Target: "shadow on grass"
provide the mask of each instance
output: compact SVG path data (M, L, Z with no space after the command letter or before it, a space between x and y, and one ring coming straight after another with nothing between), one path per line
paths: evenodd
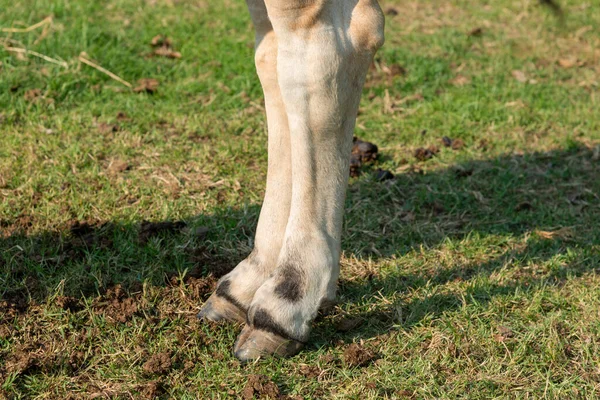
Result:
M358 259L351 271L343 267L340 294L341 303L367 305L369 311L348 315L363 322L361 326L346 333L336 332L331 323L317 323L317 336L336 337L371 337L399 325L407 329L428 317L435 317L471 302L487 302L495 297L563 281L569 276L599 269L600 257L595 244L600 243L600 163L589 148L575 143L571 148L543 153L504 156L488 160L472 161L427 174L414 170L398 175L394 181L377 182L364 177L352 183L349 190L343 250ZM234 266L248 253L259 206L253 205L245 209L221 210L219 214L197 216L188 224L159 223L135 225L96 221L85 223L75 222L69 227L36 235L27 234L28 217L21 217L14 221L1 221L5 236L0 239L0 293L2 300L0 313L24 313L32 301L42 302L57 292L76 297L97 296L113 285L120 284L127 290L136 290L144 280L155 285L167 285L173 276L204 277L211 275L218 277ZM524 246L501 251L499 256L481 261L475 255L461 254L463 261L446 268L403 271L401 267L384 275L363 270L368 260L396 263L404 257L420 257L421 248L441 249L468 239L477 246L488 246L492 237L497 239L495 247L506 237L525 238ZM393 307L368 307L375 292L384 297L425 287L436 288L453 281L472 282L464 293L431 292L427 295ZM515 274L507 284L488 284L478 277L488 277L516 262L520 265L551 259L564 255L566 262L539 275L525 271ZM211 286L206 285L202 298L210 294ZM463 251L454 247L454 254Z

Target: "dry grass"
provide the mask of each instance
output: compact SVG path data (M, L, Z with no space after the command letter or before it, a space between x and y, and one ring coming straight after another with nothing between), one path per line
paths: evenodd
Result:
M600 390L600 283L597 276L600 263L600 119L598 109L600 14L588 0L563 0L566 13L563 25L533 1L507 0L486 4L461 1L387 2L387 41L370 73L358 117L357 135L380 145L380 159L351 182L346 207L339 305L316 322L310 346L297 357L240 366L230 352L239 327L201 324L194 317L218 277L249 253L264 187L266 136L261 93L252 63L252 30L243 2L153 1L44 1L0 2L1 46L27 49L66 64L67 68L36 56L0 50L0 398L216 398L269 395L299 398L597 398ZM140 89L136 93L77 60L84 51L92 61ZM379 183L372 175L377 167L394 172L394 179ZM156 35L169 38L168 53L156 53Z

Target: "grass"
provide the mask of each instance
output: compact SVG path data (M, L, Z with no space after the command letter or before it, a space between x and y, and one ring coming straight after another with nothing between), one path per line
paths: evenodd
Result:
M346 207L339 303L333 313L317 320L308 349L290 360L272 359L241 367L230 351L240 327L202 324L194 317L218 276L249 254L264 187L266 164L266 135L261 93L252 62L253 31L243 1L133 0L98 1L0 0L0 28L30 26L52 15L48 25L26 33L0 32L0 357L1 398L236 398L255 374L264 375L290 398L600 398L600 121L598 87L600 80L600 13L586 0L562 0L567 16L562 24L531 0L504 0L486 3L459 1L387 1L387 41L370 72L361 105L356 134L380 146L379 163L351 181ZM77 59L80 53L134 85L145 77L159 80L155 93L136 93ZM151 40L158 34L168 36L181 59L152 56ZM8 51L6 47L25 48L67 63L67 67ZM349 347L355 341L370 360L359 366L350 363ZM379 183L371 175L373 167L394 171L396 179ZM433 159L415 160L416 148L439 147ZM463 142L454 149L442 146L443 135ZM186 226L160 223L185 220Z

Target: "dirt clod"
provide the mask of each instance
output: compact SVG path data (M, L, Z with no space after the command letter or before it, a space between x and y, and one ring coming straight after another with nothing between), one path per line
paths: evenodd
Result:
M82 351L76 351L69 356L68 365L74 370L80 369L83 366L85 362L86 357L84 352Z
M483 33L483 28L479 27L474 27L468 34L468 36L473 37L478 37L482 35Z
M454 150L459 150L463 148L464 146L464 141L461 139L456 139L454 140L453 141L451 147Z
M361 158L356 155L352 154L350 157L350 176L353 177L358 177L360 174L360 169L362 165L360 159Z
M430 159L438 152L436 151L434 152L433 150L437 150L437 148L417 148L414 153L414 157L419 161L425 161Z
M109 289L105 294L94 300L92 307L95 312L102 313L110 320L122 323L128 322L138 310L139 305L137 299L128 296L119 284Z
M360 344L356 343L353 343L346 348L344 352L344 360L347 365L351 367L359 367L367 365L374 360L376 356L374 352Z
M141 398L146 399L154 399L158 397L165 392L162 382L158 381L151 381L139 387Z
M55 300L56 305L64 310L68 310L73 312L81 310L83 308L79 300L73 297L67 296L58 296Z
M378 147L374 144L370 142L364 141L358 138L359 137L354 137L353 140L352 154L358 155L361 162L365 163L368 162L374 161L377 159L378 151Z
M376 180L381 182L384 181L389 180L394 178L394 174L390 171L381 169L377 169L374 173L374 176Z
M171 353L167 351L153 355L144 363L142 367L145 373L152 374L164 374L170 370L172 364L171 357Z
M323 371L318 366L314 365L310 365L302 364L304 365L300 365L299 372L301 375L307 378L312 379L318 378L322 373Z
M279 397L279 389L277 385L273 382L265 375L260 375L252 374L248 376L248 381L241 394L241 395L244 400L248 400L258 398L266 398L275 399Z
M32 90L27 90L24 94L24 98L25 100L30 102L33 101L42 96L42 92L41 89L30 89Z
M157 79L151 78L145 78L138 80L137 85L133 90L133 91L137 93L141 93L143 92L151 94L155 93L159 85L159 83Z
M28 348L16 351L11 354L6 361L5 368L8 373L20 374L25 373L30 370L39 366L39 360L37 356L33 353L33 349Z
M362 140L357 137L354 137L352 150L350 158L350 176L355 177L360 176L360 169L363 164L372 163L377 159L378 153L378 148L375 144L368 142Z
M22 290L15 290L5 293L0 300L0 313L6 314L3 317L7 319L14 317L18 313L23 313L27 311L30 305L26 292Z
M197 300L203 300L207 299L210 294L215 290L216 286L217 279L211 276L203 278L197 278L191 277L186 280L187 285L188 285L192 292L192 299Z
M168 37L161 35L157 35L151 40L151 45L154 49L152 55L157 56L165 57L175 59L181 58L181 53L174 50L172 46L172 41Z

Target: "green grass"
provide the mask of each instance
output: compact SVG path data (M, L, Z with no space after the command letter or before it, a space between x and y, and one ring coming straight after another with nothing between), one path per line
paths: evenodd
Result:
M387 15L387 40L368 78L357 123L356 135L380 145L378 167L395 172L394 181L377 182L366 167L362 176L351 180L346 207L339 303L332 314L319 318L307 350L289 360L271 359L241 367L230 351L240 327L201 324L194 317L218 274L249 254L264 189L266 166L266 136L262 96L252 61L253 32L243 1L133 0L98 1L0 0L0 28L27 27L51 15L51 24L26 33L0 33L0 398L237 398L253 373L267 375L285 396L304 398L600 398L600 76L600 14L591 1L562 0L567 16L562 24L533 0L385 2L383 9L396 8L398 15ZM77 59L81 53L134 85L143 77L159 80L156 93L136 93ZM376 353L375 359L363 366L349 366L343 354L353 341ZM182 58L151 57L153 36L167 35ZM142 221L185 221L187 226L147 235ZM5 47L25 48L67 63L67 67L9 51ZM172 363L155 371L145 363L152 355L166 352ZM441 149L431 160L417 161L414 150L434 145ZM443 135L464 141L457 151L442 146ZM397 63L406 74L389 73ZM481 35L468 35L479 26Z

